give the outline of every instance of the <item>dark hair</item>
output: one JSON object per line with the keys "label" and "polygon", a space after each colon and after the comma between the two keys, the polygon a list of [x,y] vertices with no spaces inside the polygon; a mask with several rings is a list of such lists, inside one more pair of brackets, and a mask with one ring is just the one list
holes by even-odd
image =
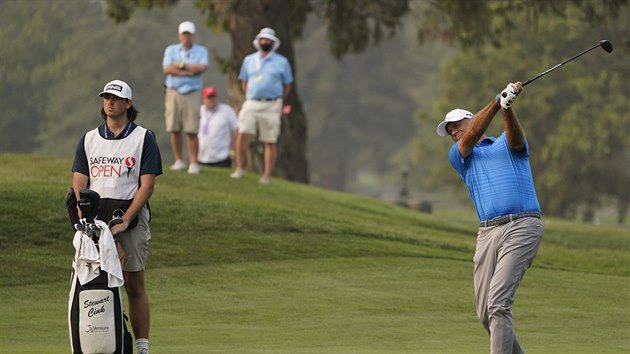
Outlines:
{"label": "dark hair", "polygon": [[[127,115],[128,119],[132,122],[135,121],[136,118],[139,113],[140,113],[132,104],[130,108],[127,109]],[[104,108],[101,108],[101,116],[105,121],[107,118],[107,116],[104,110]]]}

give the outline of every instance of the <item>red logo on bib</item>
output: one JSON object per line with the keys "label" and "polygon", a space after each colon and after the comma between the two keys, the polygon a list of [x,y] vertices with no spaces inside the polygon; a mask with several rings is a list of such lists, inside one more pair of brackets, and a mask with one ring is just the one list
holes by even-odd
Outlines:
{"label": "red logo on bib", "polygon": [[134,167],[136,163],[136,159],[134,157],[130,156],[125,158],[125,165],[129,168],[130,168]]}

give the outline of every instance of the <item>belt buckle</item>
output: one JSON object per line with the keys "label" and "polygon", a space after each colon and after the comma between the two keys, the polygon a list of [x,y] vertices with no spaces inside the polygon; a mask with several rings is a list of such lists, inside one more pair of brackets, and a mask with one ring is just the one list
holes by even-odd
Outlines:
{"label": "belt buckle", "polygon": [[500,216],[493,219],[492,221],[493,225],[498,226],[505,224],[511,221],[512,221],[512,214],[507,215],[501,216]]}

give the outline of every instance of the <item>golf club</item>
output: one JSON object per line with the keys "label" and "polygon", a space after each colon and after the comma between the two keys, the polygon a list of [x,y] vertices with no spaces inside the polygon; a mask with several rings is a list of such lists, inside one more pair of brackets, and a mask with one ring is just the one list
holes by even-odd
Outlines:
{"label": "golf club", "polygon": [[577,58],[598,47],[600,47],[609,54],[613,51],[613,46],[611,42],[607,40],[601,40],[598,44],[560,63],[554,66],[532,78],[524,82],[523,83],[523,87],[543,76],[565,64]]}

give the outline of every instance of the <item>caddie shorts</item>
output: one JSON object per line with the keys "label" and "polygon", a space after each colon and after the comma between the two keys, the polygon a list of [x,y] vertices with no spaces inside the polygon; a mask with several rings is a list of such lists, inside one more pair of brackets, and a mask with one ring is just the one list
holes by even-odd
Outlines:
{"label": "caddie shorts", "polygon": [[149,252],[148,246],[151,235],[148,221],[149,213],[147,206],[145,205],[141,210],[138,216],[138,224],[133,228],[129,230],[126,230],[116,235],[116,241],[120,243],[125,252],[125,256],[122,262],[123,267],[123,271],[132,272],[144,271]]}

